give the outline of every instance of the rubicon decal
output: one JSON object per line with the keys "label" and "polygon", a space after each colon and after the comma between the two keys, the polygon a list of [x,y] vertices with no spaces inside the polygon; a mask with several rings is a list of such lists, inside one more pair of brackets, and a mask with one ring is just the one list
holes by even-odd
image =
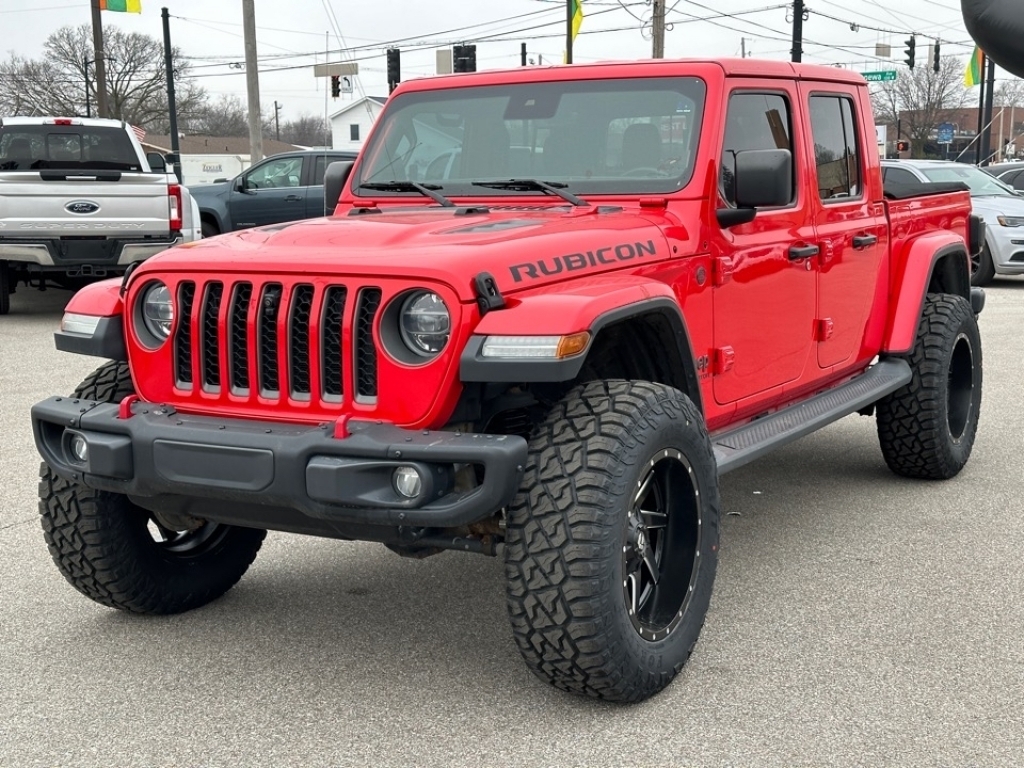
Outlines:
{"label": "rubicon decal", "polygon": [[526,279],[537,279],[546,276],[552,276],[565,272],[571,272],[602,265],[611,265],[637,258],[657,255],[657,249],[653,240],[643,242],[625,243],[602,248],[592,251],[574,253],[511,266],[510,271],[514,282],[520,282]]}

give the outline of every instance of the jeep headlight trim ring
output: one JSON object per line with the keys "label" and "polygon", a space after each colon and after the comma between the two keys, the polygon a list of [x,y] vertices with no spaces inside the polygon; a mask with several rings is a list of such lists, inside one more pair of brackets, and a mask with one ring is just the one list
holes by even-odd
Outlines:
{"label": "jeep headlight trim ring", "polygon": [[449,340],[451,332],[451,316],[442,298],[436,293],[421,290],[413,293],[404,300],[399,316],[399,329],[402,340],[407,348],[418,356],[425,358],[433,358],[443,350]]}
{"label": "jeep headlight trim ring", "polygon": [[166,341],[170,334],[174,319],[174,303],[169,289],[163,282],[154,281],[143,289],[141,300],[141,316],[146,330],[160,343]]}

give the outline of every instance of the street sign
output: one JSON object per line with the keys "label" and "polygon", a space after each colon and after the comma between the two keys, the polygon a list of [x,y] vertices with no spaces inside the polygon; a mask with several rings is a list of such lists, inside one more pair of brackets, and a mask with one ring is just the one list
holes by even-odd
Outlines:
{"label": "street sign", "polygon": [[897,74],[896,70],[886,70],[880,71],[864,72],[860,73],[867,81],[874,82],[895,81],[897,78]]}
{"label": "street sign", "polygon": [[358,63],[340,62],[339,63],[317,64],[314,65],[314,77],[341,76],[353,76],[358,75]]}
{"label": "street sign", "polygon": [[939,125],[937,131],[937,139],[940,144],[952,144],[954,137],[954,132],[955,128],[953,124],[947,122]]}

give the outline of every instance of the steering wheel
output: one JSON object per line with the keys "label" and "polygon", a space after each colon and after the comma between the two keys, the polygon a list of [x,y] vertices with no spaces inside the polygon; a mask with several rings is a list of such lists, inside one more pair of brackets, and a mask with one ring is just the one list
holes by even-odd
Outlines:
{"label": "steering wheel", "polygon": [[667,177],[668,174],[657,168],[651,167],[635,167],[626,171],[621,174],[622,177],[647,177],[651,176],[662,177]]}

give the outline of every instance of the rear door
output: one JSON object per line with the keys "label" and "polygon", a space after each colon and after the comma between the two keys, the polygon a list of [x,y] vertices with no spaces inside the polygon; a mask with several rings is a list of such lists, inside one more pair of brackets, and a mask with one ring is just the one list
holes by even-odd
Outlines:
{"label": "rear door", "polygon": [[[761,208],[752,222],[725,228],[713,227],[712,250],[715,288],[713,303],[714,339],[714,398],[720,404],[734,403],[798,379],[813,355],[811,329],[815,306],[815,246],[810,191],[805,184],[796,184],[794,197],[788,205],[778,208]],[[802,148],[806,139],[802,124],[797,118],[799,101],[794,82],[757,80],[730,80],[731,92],[727,100],[719,184],[720,205],[734,205],[733,174],[735,153],[745,150],[789,148],[793,153],[795,178],[806,177]]]}
{"label": "rear door", "polygon": [[307,187],[303,186],[303,156],[299,155],[271,156],[239,176],[240,185],[233,188],[229,195],[229,203],[234,229],[241,229],[300,219],[305,217]]}
{"label": "rear door", "polygon": [[876,152],[874,132],[869,138],[865,132],[870,123],[866,115],[861,114],[860,92],[856,86],[837,83],[815,83],[805,81],[801,85],[814,151],[813,175],[817,182],[811,201],[820,253],[818,259],[818,305],[815,319],[816,353],[819,366],[824,369],[855,364],[860,358],[870,315],[878,293],[885,289],[888,230],[876,158],[869,165],[867,152]]}
{"label": "rear door", "polygon": [[0,237],[51,239],[81,236],[114,239],[153,237],[168,237],[170,233],[168,186],[165,174],[148,173],[125,129],[119,126],[99,126],[69,120],[56,123],[25,124],[11,123],[0,127]]}

